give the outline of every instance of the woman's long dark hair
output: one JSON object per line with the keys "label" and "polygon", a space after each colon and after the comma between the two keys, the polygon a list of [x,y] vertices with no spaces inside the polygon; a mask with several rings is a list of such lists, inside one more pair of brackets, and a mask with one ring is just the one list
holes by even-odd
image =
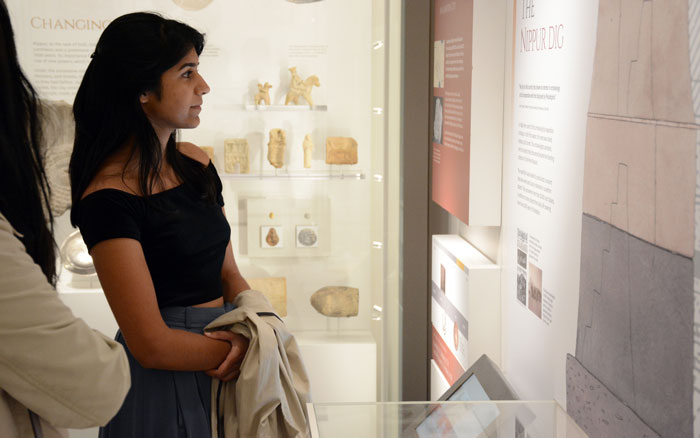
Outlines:
{"label": "woman's long dark hair", "polygon": [[[140,12],[124,15],[111,22],[101,35],[77,93],[73,108],[76,125],[74,148],[69,167],[72,199],[71,222],[76,225],[76,205],[106,159],[131,140],[134,146],[130,160],[138,158],[138,185],[142,196],[149,196],[158,181],[163,155],[157,135],[142,109],[139,97],[144,92],[153,92],[160,98],[162,74],[177,63],[193,48],[199,55],[204,48],[204,35],[184,23],[164,18],[157,14]],[[215,200],[215,186],[210,174],[197,162],[187,159],[177,151],[174,132],[168,141],[164,157],[180,179],[193,185],[210,201]]]}
{"label": "woman's long dark hair", "polygon": [[55,286],[56,278],[55,244],[52,236],[53,220],[49,204],[50,191],[43,166],[41,147],[41,132],[38,113],[39,107],[36,93],[19,66],[9,14],[4,1],[0,0],[0,210],[16,231],[22,234],[20,239],[34,262],[40,266],[48,281]]}

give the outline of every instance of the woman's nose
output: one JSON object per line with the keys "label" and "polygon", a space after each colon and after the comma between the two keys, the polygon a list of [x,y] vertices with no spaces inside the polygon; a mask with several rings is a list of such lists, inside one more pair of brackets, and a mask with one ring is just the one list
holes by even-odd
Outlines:
{"label": "woman's nose", "polygon": [[198,87],[197,90],[198,95],[204,95],[210,92],[210,88],[206,81],[203,78],[199,77],[201,78],[201,82]]}

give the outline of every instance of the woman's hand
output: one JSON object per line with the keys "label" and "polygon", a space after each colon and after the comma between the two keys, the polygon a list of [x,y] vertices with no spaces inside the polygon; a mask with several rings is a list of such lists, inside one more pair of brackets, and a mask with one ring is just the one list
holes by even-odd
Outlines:
{"label": "woman's hand", "polygon": [[231,344],[231,348],[228,354],[221,364],[215,369],[206,371],[207,375],[225,382],[229,381],[239,376],[241,363],[248,349],[249,341],[246,337],[226,330],[226,331],[205,332],[206,336],[213,339],[229,342]]}

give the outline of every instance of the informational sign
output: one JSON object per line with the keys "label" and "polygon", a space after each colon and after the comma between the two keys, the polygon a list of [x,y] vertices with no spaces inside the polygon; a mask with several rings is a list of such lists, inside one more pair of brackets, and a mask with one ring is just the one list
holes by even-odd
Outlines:
{"label": "informational sign", "polygon": [[434,14],[433,76],[432,109],[432,200],[464,222],[468,222],[469,210],[470,123],[471,119],[471,107],[473,0],[436,0]]}
{"label": "informational sign", "polygon": [[508,200],[506,237],[507,241],[504,320],[504,336],[506,340],[504,371],[521,395],[529,399],[555,399],[564,405],[566,398],[565,359],[576,347],[581,238],[581,226],[586,120],[591,82],[598,2],[563,2],[555,0],[515,0],[513,45],[514,57],[512,136],[506,178]]}

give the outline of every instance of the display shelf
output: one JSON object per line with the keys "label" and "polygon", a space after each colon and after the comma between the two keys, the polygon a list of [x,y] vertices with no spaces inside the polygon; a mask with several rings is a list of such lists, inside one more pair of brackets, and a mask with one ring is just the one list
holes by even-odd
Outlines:
{"label": "display shelf", "polygon": [[[346,330],[337,332],[315,331],[307,331],[295,333],[296,340],[311,382],[312,400],[322,402],[365,402],[376,399],[376,378],[377,344],[370,331]],[[344,379],[336,377],[353,375],[353,379]]]}
{"label": "display shelf", "polygon": [[310,172],[268,174],[241,174],[221,173],[220,176],[222,179],[237,180],[314,180],[362,180],[366,179],[366,174],[360,171],[358,172],[348,172],[336,173],[318,172],[314,173]]}
{"label": "display shelf", "polygon": [[278,104],[266,105],[244,104],[236,104],[216,103],[212,105],[214,110],[239,110],[259,112],[328,112],[328,105],[315,105],[312,109],[306,104],[290,105]]}
{"label": "display shelf", "polygon": [[280,112],[312,112],[310,111],[327,112],[328,110],[327,105],[315,105],[311,109],[307,104],[299,105],[283,105],[279,104],[275,105],[262,105],[246,104],[244,106],[245,110],[250,111],[257,111]]}

